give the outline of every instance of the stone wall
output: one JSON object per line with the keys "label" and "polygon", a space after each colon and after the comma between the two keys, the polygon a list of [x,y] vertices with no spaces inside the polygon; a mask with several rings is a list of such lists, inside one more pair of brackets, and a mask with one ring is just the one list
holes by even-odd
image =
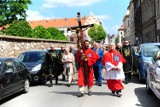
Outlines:
{"label": "stone wall", "polygon": [[33,50],[44,50],[49,49],[50,45],[53,44],[54,44],[56,48],[60,48],[63,44],[65,48],[70,46],[71,44],[76,46],[76,43],[72,42],[53,40],[42,39],[32,38],[17,37],[4,35],[0,35],[0,57],[18,57],[19,54],[26,51]]}

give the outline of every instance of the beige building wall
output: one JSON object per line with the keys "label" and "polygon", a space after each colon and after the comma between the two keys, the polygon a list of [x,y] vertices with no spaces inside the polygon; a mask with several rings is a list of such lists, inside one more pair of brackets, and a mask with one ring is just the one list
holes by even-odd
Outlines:
{"label": "beige building wall", "polygon": [[[94,24],[100,25],[101,23],[99,19],[91,12],[90,13],[90,14],[88,18],[85,23],[85,25]],[[91,39],[88,35],[88,33],[89,27],[86,31],[85,29],[84,35],[85,33],[85,38],[83,39],[91,40]]]}
{"label": "beige building wall", "polygon": [[128,36],[130,36],[130,43],[131,45],[135,45],[136,44],[135,33],[135,29],[134,16],[134,7],[133,0],[130,0],[130,5],[129,3],[128,10],[130,11],[129,18],[129,32]]}
{"label": "beige building wall", "polygon": [[124,31],[124,38],[128,38],[129,36],[129,13],[130,13],[128,9],[127,10],[126,14],[123,19]]}

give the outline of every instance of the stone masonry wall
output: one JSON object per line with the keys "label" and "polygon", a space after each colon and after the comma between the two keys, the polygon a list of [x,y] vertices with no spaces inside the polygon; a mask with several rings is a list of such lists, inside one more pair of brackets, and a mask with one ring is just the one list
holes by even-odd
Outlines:
{"label": "stone masonry wall", "polygon": [[62,41],[51,40],[43,39],[25,38],[21,37],[8,36],[4,35],[0,35],[0,57],[18,57],[19,54],[26,51],[33,50],[44,50],[49,49],[50,45],[53,44],[54,44],[56,48],[60,48],[63,44],[65,48],[69,47],[71,44],[76,46],[76,43],[72,42]]}

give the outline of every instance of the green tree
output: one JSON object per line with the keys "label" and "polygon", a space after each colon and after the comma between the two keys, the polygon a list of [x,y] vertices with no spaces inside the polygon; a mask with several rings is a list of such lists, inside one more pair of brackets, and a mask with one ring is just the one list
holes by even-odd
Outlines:
{"label": "green tree", "polygon": [[27,16],[26,13],[26,12],[28,8],[28,4],[31,4],[32,3],[31,0],[0,0],[0,26],[6,25],[11,23],[16,20],[25,20]]}
{"label": "green tree", "polygon": [[35,27],[32,32],[32,37],[35,38],[41,38],[50,39],[54,39],[52,35],[51,35],[49,31],[48,33],[48,30],[42,26],[40,26],[42,25]]}
{"label": "green tree", "polygon": [[54,40],[67,40],[66,36],[58,29],[54,27],[50,27],[46,29],[48,30],[48,31],[52,36]]}
{"label": "green tree", "polygon": [[32,29],[27,21],[15,21],[8,26],[10,27],[7,27],[6,31],[5,29],[5,33],[8,35],[17,36],[27,37],[31,37],[31,35]]}
{"label": "green tree", "polygon": [[94,24],[94,27],[91,27],[88,32],[88,34],[91,38],[92,40],[99,41],[104,40],[106,36],[106,33],[103,28],[102,25],[98,25]]}

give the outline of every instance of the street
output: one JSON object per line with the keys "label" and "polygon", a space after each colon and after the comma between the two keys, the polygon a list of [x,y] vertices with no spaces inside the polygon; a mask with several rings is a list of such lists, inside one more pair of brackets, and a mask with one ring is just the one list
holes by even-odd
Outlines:
{"label": "street", "polygon": [[[111,96],[110,90],[108,89],[105,81],[104,80],[102,86],[98,86],[94,85],[92,90],[93,94],[92,96],[88,96],[86,91],[85,97],[79,98],[77,97],[78,91],[77,81],[75,82],[69,87],[66,86],[67,82],[68,81],[59,81],[59,85],[55,85],[52,87],[48,87],[49,83],[47,83],[44,87],[43,85],[31,86],[30,89],[29,93],[25,94],[19,93],[12,96],[1,101],[0,106],[1,107],[159,107],[160,103],[160,101],[154,96],[156,95],[148,95],[146,92],[144,83],[139,83],[137,79],[138,78],[133,77],[132,83],[126,84],[124,84],[125,89],[122,92],[123,94],[121,98],[120,98],[116,96]],[[59,78],[61,79],[61,75]]]}

